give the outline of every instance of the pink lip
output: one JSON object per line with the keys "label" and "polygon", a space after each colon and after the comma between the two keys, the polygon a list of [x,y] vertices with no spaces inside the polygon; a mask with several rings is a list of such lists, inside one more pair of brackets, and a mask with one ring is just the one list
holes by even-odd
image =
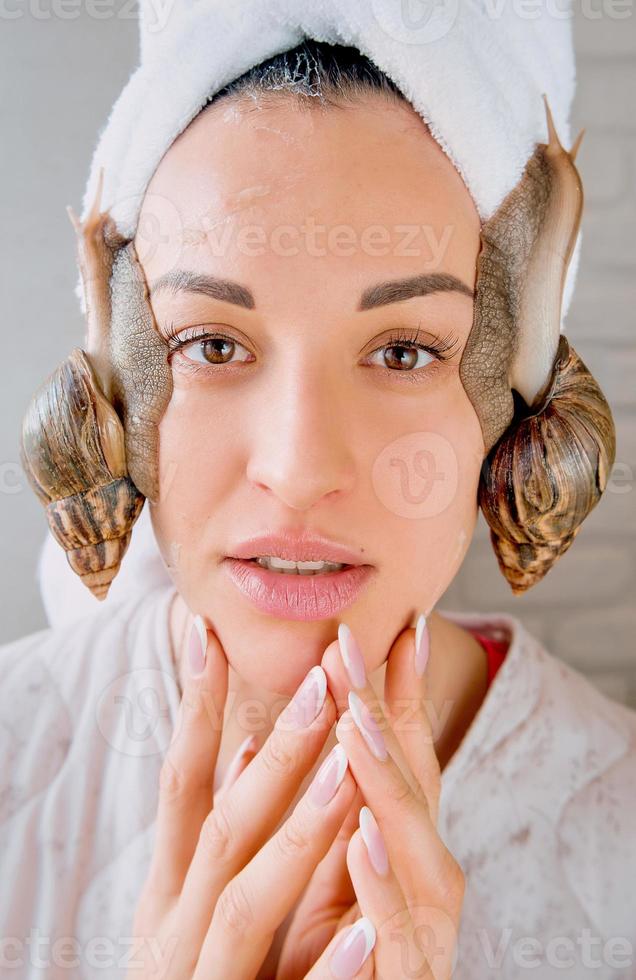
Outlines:
{"label": "pink lip", "polygon": [[[235,585],[262,612],[280,618],[308,621],[330,618],[354,602],[374,572],[372,565],[358,565],[339,571],[310,576],[283,574],[266,569],[248,560],[237,558],[226,558],[223,564]],[[288,560],[325,560],[314,552],[310,558],[291,558]],[[288,557],[277,548],[272,552],[280,557]],[[333,557],[332,561],[344,561]],[[262,554],[272,554],[271,550]]]}
{"label": "pink lip", "polygon": [[240,543],[228,553],[228,558],[249,559],[262,556],[273,555],[287,560],[298,561],[328,561],[361,566],[360,556],[356,552],[322,536],[307,532],[297,532],[290,530],[284,530],[280,532],[255,536]]}

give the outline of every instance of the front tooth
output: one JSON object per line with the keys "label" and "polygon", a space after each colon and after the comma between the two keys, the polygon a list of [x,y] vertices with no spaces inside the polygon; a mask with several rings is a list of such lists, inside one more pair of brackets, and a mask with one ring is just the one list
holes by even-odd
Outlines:
{"label": "front tooth", "polygon": [[298,562],[287,560],[274,556],[260,556],[254,560],[262,567],[284,574],[293,574],[310,575],[339,570],[344,567],[341,563],[335,563],[324,561],[302,561]]}
{"label": "front tooth", "polygon": [[268,561],[271,567],[275,569],[286,570],[295,570],[297,566],[297,563],[293,561],[271,556],[268,556]]}

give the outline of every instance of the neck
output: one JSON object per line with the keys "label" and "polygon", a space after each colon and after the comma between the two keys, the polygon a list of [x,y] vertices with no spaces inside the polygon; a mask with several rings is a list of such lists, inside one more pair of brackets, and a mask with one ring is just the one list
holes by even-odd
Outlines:
{"label": "neck", "polygon": [[[470,632],[444,618],[443,614],[433,610],[427,620],[430,637],[430,653],[426,671],[426,695],[436,751],[442,770],[454,754],[484,698],[487,688],[487,663],[484,649]],[[254,731],[260,747],[271,730],[274,718],[274,707],[282,707],[280,695],[250,685],[230,667],[228,679],[228,697],[215,783],[219,782],[230,760],[246,736]],[[186,650],[193,616],[177,591],[169,608],[170,640],[176,663],[179,686],[183,692],[187,665]],[[385,665],[381,666],[368,677],[379,698],[384,688]],[[336,740],[333,729],[308,780]],[[240,708],[248,702],[265,707],[256,715]],[[246,728],[246,719],[253,721],[252,729]]]}

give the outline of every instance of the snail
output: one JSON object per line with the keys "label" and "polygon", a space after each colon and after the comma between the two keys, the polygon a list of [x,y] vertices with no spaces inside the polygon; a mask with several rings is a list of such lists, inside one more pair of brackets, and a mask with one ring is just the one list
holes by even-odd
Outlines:
{"label": "snail", "polygon": [[565,337],[561,335],[556,363],[549,389],[541,403],[532,411],[519,402],[519,420],[496,446],[483,469],[479,490],[479,504],[490,528],[491,540],[500,568],[514,594],[520,594],[540,580],[572,543],[584,519],[598,502],[606,486],[615,457],[616,437],[611,411],[597,383]]}
{"label": "snail", "polygon": [[21,450],[22,463],[32,487],[45,506],[48,523],[53,535],[65,550],[70,566],[98,599],[105,598],[130,541],[132,527],[141,512],[145,499],[128,476],[125,457],[124,431],[118,416],[100,389],[91,363],[83,350],[76,348],[48,380],[31,402],[23,423]]}
{"label": "snail", "polygon": [[583,521],[601,497],[615,458],[616,436],[610,408],[598,384],[560,331],[563,286],[582,216],[584,188],[574,162],[585,130],[580,133],[569,152],[560,144],[546,97],[544,97],[549,143],[539,144],[527,164],[523,176],[482,229],[473,324],[460,364],[460,378],[480,420],[486,451],[478,495],[499,566],[515,595],[537,583],[571,544]]}
{"label": "snail", "polygon": [[167,358],[167,346],[156,329],[145,281],[132,241],[121,238],[109,213],[99,211],[103,174],[101,170],[96,195],[85,221],[81,224],[69,207],[68,212],[78,237],[78,261],[83,283],[87,316],[86,351],[76,347],[33,397],[23,420],[20,451],[22,465],[32,488],[45,507],[50,530],[66,552],[71,567],[96,597],[103,601],[119,568],[146,497],[156,502],[159,496],[159,464],[158,423],[172,394],[172,377]]}

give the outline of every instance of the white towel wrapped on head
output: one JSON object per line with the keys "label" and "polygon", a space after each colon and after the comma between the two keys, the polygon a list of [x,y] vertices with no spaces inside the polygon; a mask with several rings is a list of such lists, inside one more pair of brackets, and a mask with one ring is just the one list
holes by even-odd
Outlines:
{"label": "white towel wrapped on head", "polygon": [[[123,235],[133,237],[145,190],[164,153],[214,93],[258,63],[298,45],[305,38],[355,46],[390,77],[426,122],[431,133],[460,173],[483,222],[490,217],[519,179],[538,142],[548,142],[543,92],[547,95],[559,138],[567,149],[571,144],[569,115],[576,83],[570,10],[539,0],[530,7],[518,0],[429,0],[412,8],[402,0],[214,0],[176,0],[164,5],[155,0],[140,0],[140,63],[115,103],[94,152],[83,202],[83,219],[94,199],[100,167],[105,168],[102,207],[110,211]],[[580,236],[569,266],[562,313],[567,313],[579,258]],[[83,291],[79,279],[76,292],[83,307]]]}

